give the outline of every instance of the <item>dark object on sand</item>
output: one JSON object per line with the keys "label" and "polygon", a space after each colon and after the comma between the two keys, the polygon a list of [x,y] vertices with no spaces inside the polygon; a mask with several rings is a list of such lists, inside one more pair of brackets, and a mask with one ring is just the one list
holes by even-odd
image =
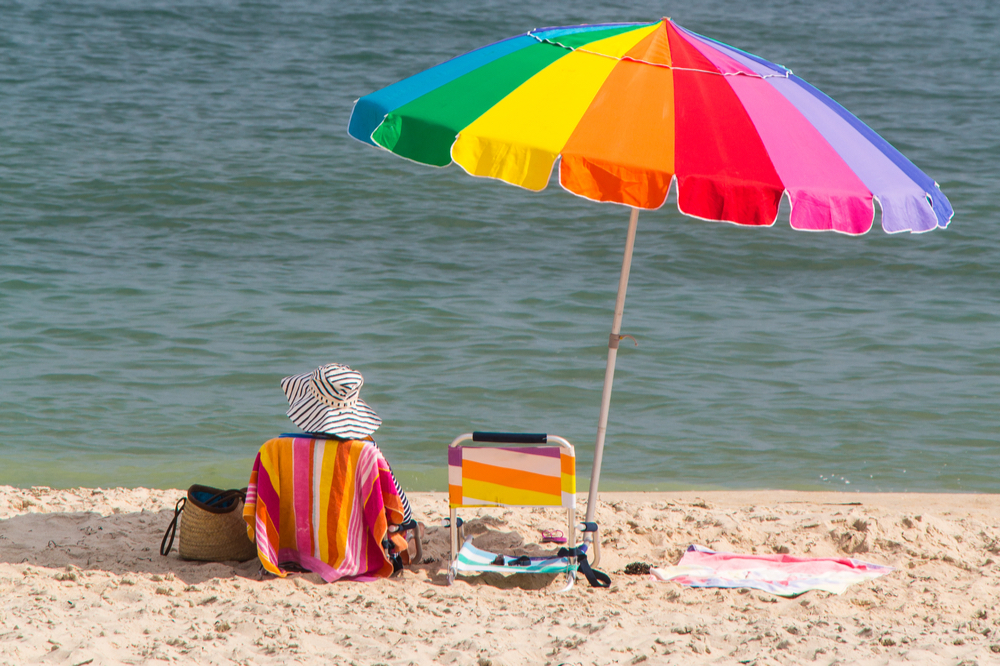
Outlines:
{"label": "dark object on sand", "polygon": [[637,562],[628,563],[624,569],[624,573],[627,575],[648,575],[650,572],[650,564],[643,562]]}

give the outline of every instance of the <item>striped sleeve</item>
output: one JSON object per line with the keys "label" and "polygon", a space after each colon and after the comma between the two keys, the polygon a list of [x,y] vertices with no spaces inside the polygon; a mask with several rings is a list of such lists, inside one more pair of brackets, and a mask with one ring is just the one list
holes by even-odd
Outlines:
{"label": "striped sleeve", "polygon": [[[407,523],[412,520],[412,511],[406,495],[400,486],[394,474],[391,470],[391,464],[390,466],[390,473],[394,486],[403,506],[404,514],[403,523]],[[376,442],[372,439],[370,441],[380,453],[384,454],[378,446]],[[388,464],[387,458],[386,463]]]}

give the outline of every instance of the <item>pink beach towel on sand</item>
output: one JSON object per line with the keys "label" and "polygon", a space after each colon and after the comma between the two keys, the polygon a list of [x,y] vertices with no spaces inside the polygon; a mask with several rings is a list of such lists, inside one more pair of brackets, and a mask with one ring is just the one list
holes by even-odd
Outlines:
{"label": "pink beach towel on sand", "polygon": [[878,577],[893,571],[892,567],[867,563],[850,558],[805,558],[782,554],[764,555],[749,555],[715,552],[703,546],[690,545],[677,566],[662,568],[651,568],[650,573],[653,580],[670,581],[693,587],[738,588],[756,588],[779,596],[793,597],[810,590],[821,590],[841,595],[850,585]]}

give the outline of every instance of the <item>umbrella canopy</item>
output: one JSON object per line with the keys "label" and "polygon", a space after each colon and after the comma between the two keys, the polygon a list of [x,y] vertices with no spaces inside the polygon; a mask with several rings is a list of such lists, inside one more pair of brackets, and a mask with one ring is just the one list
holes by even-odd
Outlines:
{"label": "umbrella canopy", "polygon": [[650,23],[623,23],[537,29],[467,53],[357,100],[348,130],[357,139],[417,162],[442,167],[455,162],[472,175],[494,178],[532,190],[545,189],[557,158],[561,186],[587,199],[632,206],[611,332],[586,519],[593,521],[625,295],[639,210],[662,207],[675,180],[678,209],[689,216],[744,225],[769,226],[776,221],[780,199],[786,193],[791,203],[790,224],[795,229],[864,234],[873,226],[876,199],[882,210],[882,228],[888,232],[924,232],[948,226],[954,211],[936,183],[856,117],[786,68],[682,28],[668,19]]}
{"label": "umbrella canopy", "polygon": [[539,29],[475,50],[364,97],[357,101],[349,126],[351,136],[427,165],[445,166],[454,161],[472,175],[496,178],[536,191],[547,186],[555,159],[560,156],[559,181],[566,190],[590,199],[649,209],[661,207],[675,178],[679,211],[700,218],[749,225],[773,225],[782,193],[790,196],[792,228],[862,234],[872,228],[877,198],[882,210],[882,225],[886,232],[922,232],[946,226],[954,212],[935,182],[852,114],[786,68],[693,33],[666,19],[654,23],[609,24]]}

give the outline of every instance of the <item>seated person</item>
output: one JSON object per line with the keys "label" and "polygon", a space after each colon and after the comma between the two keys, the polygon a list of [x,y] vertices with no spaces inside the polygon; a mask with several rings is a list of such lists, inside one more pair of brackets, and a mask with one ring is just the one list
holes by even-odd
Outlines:
{"label": "seated person", "polygon": [[410,506],[386,459],[370,435],[382,424],[375,412],[358,395],[364,380],[360,373],[340,364],[328,364],[308,373],[283,378],[281,385],[289,404],[288,417],[306,433],[284,434],[263,444],[252,469],[243,513],[250,538],[255,541],[263,568],[279,576],[303,568],[320,574],[327,582],[346,577],[387,576],[407,561],[407,541],[397,529],[416,530]]}

